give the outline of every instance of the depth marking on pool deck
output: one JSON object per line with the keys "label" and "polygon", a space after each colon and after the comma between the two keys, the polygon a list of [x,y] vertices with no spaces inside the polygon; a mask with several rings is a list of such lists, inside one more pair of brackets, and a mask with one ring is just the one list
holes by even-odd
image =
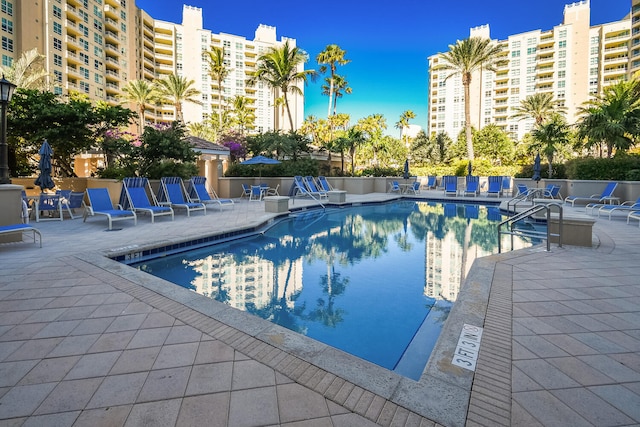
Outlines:
{"label": "depth marking on pool deck", "polygon": [[475,371],[483,328],[467,324],[464,324],[453,356],[452,364],[472,371]]}

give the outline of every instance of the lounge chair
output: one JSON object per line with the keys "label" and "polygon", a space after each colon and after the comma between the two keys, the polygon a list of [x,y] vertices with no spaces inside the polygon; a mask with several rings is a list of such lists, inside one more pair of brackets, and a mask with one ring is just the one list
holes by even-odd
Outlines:
{"label": "lounge chair", "polygon": [[220,199],[213,189],[208,189],[206,186],[206,177],[202,176],[193,176],[187,183],[187,191],[192,201],[208,204],[217,204],[220,208],[221,211],[224,206],[234,207],[234,201],[228,198]]}
{"label": "lounge chair", "polygon": [[503,181],[500,176],[488,176],[488,188],[485,196],[493,196],[500,197],[502,193],[502,185]]}
{"label": "lounge chair", "polygon": [[106,216],[108,220],[108,229],[112,231],[112,223],[115,221],[133,219],[136,226],[137,222],[137,217],[134,211],[128,210],[123,210],[119,204],[119,209],[114,208],[107,188],[87,188],[86,195],[90,205],[85,207],[83,215],[83,222],[86,222],[87,216],[101,215]]}
{"label": "lounge chair", "polygon": [[206,207],[204,203],[192,202],[187,194],[182,181],[181,177],[161,177],[161,185],[158,200],[160,204],[167,203],[173,208],[185,209],[188,217],[192,211],[202,211],[206,216]]}
{"label": "lounge chair", "polygon": [[457,194],[457,185],[458,177],[456,176],[443,176],[443,180],[444,192],[445,196],[448,195],[452,195],[456,196]]}
{"label": "lounge chair", "polygon": [[635,219],[639,220],[639,227],[640,225],[640,210],[638,211],[631,211],[627,216],[627,224],[629,224],[630,220],[631,219]]}
{"label": "lounge chair", "polygon": [[427,179],[426,188],[427,190],[431,189],[435,189],[437,185],[436,181],[436,176],[428,176]]}
{"label": "lounge chair", "polygon": [[562,197],[559,191],[561,187],[557,185],[550,184],[549,183],[543,191],[541,195],[545,198],[557,199],[562,200]]}
{"label": "lounge chair", "polygon": [[29,232],[33,232],[33,237],[34,245],[36,242],[36,234],[39,238],[39,246],[42,247],[42,236],[40,231],[32,226],[28,224],[22,223],[17,224],[7,225],[0,225],[0,234],[8,234],[20,232],[23,233]]}
{"label": "lounge chair", "polygon": [[[38,199],[35,200],[35,207],[34,205],[36,222],[51,220],[62,221],[63,219],[63,210],[62,196],[59,194],[55,194],[41,193]],[[42,212],[48,212],[48,216],[42,216]]]}
{"label": "lounge chair", "polygon": [[529,197],[533,195],[536,191],[536,189],[527,187],[526,185],[522,184],[517,184],[516,187],[518,191],[517,196],[518,197],[522,196],[523,197]]}
{"label": "lounge chair", "polygon": [[28,197],[25,190],[21,190],[22,205],[22,209],[21,216],[23,223],[28,224],[32,210],[32,205],[31,201]]}
{"label": "lounge chair", "polygon": [[249,198],[251,194],[251,189],[250,185],[246,184],[241,184],[242,188],[242,192],[240,196],[240,200],[241,199],[245,197]]}
{"label": "lounge chair", "polygon": [[570,203],[573,207],[577,201],[585,202],[586,200],[587,204],[594,203],[601,204],[610,203],[618,199],[613,196],[614,191],[617,186],[617,182],[609,182],[601,194],[593,194],[589,196],[569,196],[564,199],[565,203]]}
{"label": "lounge chair", "polygon": [[263,197],[264,193],[263,187],[259,185],[251,185],[250,189],[250,193],[249,200],[252,201],[261,201]]}
{"label": "lounge chair", "polygon": [[411,186],[407,187],[406,193],[412,192],[412,193],[416,195],[420,193],[420,191],[421,185],[419,181],[415,181]]}
{"label": "lounge chair", "polygon": [[502,176],[501,179],[501,195],[510,195],[512,194],[511,183],[511,176]]}
{"label": "lounge chair", "polygon": [[[157,201],[155,196],[152,190],[148,179],[144,177],[123,178],[123,187],[121,192],[120,205],[125,209],[129,209],[138,212],[149,214],[151,218],[151,223],[154,223],[155,217],[160,216],[170,215],[173,222],[174,218],[174,210],[169,206],[160,206]],[[152,201],[150,201],[147,192],[151,193]]]}
{"label": "lounge chair", "polygon": [[626,201],[619,205],[605,204],[601,205],[597,212],[598,212],[598,217],[605,213],[608,215],[608,219],[611,220],[611,214],[618,212],[627,213],[635,211],[640,211],[640,197],[635,201]]}
{"label": "lounge chair", "polygon": [[327,192],[329,191],[333,191],[333,187],[329,184],[325,176],[318,176],[318,182],[320,186],[321,189]]}
{"label": "lounge chair", "polygon": [[311,176],[307,176],[305,177],[304,178],[304,182],[307,188],[311,194],[316,195],[321,198],[328,198],[327,190],[326,192],[325,190],[318,188],[318,187],[313,177]]}
{"label": "lounge chair", "polygon": [[464,190],[463,191],[463,195],[470,195],[477,196],[479,193],[479,177],[477,176],[467,176],[466,179],[466,186]]}
{"label": "lounge chair", "polygon": [[[293,185],[291,189],[290,194],[294,197],[299,194],[301,194],[304,196],[308,196],[316,200],[318,200],[324,196],[317,192],[315,193],[309,190],[309,189],[306,185],[302,176],[294,176]],[[327,192],[322,193],[328,197]]]}
{"label": "lounge chair", "polygon": [[389,194],[390,193],[395,193],[393,192],[402,193],[401,188],[398,182],[396,181],[392,181],[390,184]]}
{"label": "lounge chair", "polygon": [[83,208],[84,204],[84,192],[73,192],[73,191],[69,193],[68,198],[61,200],[63,209],[63,215],[65,211],[66,211],[71,219],[76,219],[75,210]]}

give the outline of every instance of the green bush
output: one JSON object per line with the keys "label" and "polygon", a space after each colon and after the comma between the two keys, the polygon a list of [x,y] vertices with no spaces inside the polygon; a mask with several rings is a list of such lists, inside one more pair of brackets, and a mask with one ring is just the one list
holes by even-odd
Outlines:
{"label": "green bush", "polygon": [[286,160],[279,164],[271,165],[242,165],[238,163],[232,164],[228,167],[225,173],[225,177],[251,177],[260,176],[265,177],[302,176],[317,176],[319,173],[319,166],[318,161],[311,159],[299,159],[295,161],[291,160]]}
{"label": "green bush", "polygon": [[[553,170],[553,174],[552,179],[566,179],[567,177],[566,167],[565,164],[556,163],[552,165]],[[514,175],[517,178],[529,178],[533,177],[533,165],[532,164],[528,165],[522,166],[519,169]],[[541,172],[540,174],[542,179],[548,179],[548,164],[541,163]]]}
{"label": "green bush", "polygon": [[[404,168],[386,167],[369,167],[356,172],[357,177],[358,176],[386,177],[395,176],[402,176],[404,172]],[[411,175],[415,175],[414,171],[410,171]]]}
{"label": "green bush", "polygon": [[571,179],[584,180],[640,180],[637,173],[631,173],[635,170],[640,169],[640,156],[636,155],[623,155],[625,154],[607,158],[581,158],[568,161],[565,165],[567,178]]}

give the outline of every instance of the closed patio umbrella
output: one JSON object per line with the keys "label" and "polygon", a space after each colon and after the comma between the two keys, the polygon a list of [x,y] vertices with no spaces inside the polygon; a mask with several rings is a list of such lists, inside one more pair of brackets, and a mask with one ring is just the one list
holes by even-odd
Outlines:
{"label": "closed patio umbrella", "polygon": [[541,161],[539,153],[538,153],[535,158],[533,168],[533,175],[532,179],[536,181],[536,185],[541,179]]}
{"label": "closed patio umbrella", "polygon": [[404,165],[403,179],[408,180],[410,176],[409,167],[409,161],[410,160],[406,159]]}
{"label": "closed patio umbrella", "polygon": [[53,150],[47,141],[45,139],[39,151],[40,158],[39,163],[39,167],[40,173],[38,177],[33,183],[41,188],[41,192],[44,192],[45,189],[51,189],[55,187],[55,184],[52,179],[51,174],[52,170],[51,159],[53,154]]}

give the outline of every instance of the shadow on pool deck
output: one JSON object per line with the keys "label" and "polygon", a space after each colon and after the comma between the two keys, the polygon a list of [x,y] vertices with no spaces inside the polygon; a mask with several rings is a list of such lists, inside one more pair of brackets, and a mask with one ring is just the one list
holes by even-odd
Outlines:
{"label": "shadow on pool deck", "polygon": [[[113,425],[165,424],[172,425],[286,425],[303,422],[312,425],[451,425],[507,425],[600,424],[603,419],[624,425],[640,422],[637,406],[640,390],[640,303],[638,229],[618,221],[597,220],[594,230],[601,244],[595,249],[568,247],[545,252],[537,248],[477,259],[420,382],[412,381],[384,369],[111,260],[104,256],[235,229],[259,226],[274,216],[264,212],[263,203],[239,202],[233,210],[191,216],[177,215],[174,222],[141,218],[136,226],[120,223],[121,231],[105,232],[106,220],[94,219],[35,224],[44,234],[44,249],[27,244],[0,245],[0,418],[18,426],[27,421],[40,424],[95,425],[107,420]],[[450,364],[463,322],[485,327],[476,374]],[[349,202],[389,199],[392,195],[349,196]],[[441,197],[441,192],[424,192],[423,197]],[[293,207],[306,206],[309,202],[297,199]]]}

